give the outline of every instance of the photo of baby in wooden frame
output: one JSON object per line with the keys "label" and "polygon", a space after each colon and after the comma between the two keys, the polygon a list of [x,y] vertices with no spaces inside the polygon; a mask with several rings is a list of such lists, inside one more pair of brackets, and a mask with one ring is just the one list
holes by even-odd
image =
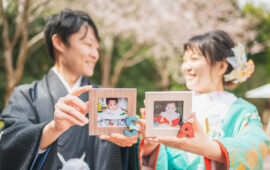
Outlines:
{"label": "photo of baby in wooden frame", "polygon": [[146,118],[145,137],[164,136],[168,136],[177,135],[180,129],[184,119],[186,119],[190,116],[191,112],[192,102],[192,92],[188,91],[172,91],[168,92],[145,92],[146,115],[145,120]]}
{"label": "photo of baby in wooden frame", "polygon": [[136,116],[136,100],[137,93],[136,89],[128,88],[97,88],[93,89],[89,92],[89,135],[109,135],[113,133],[118,133],[123,134],[124,130],[127,129],[126,123],[126,119],[130,116]]}

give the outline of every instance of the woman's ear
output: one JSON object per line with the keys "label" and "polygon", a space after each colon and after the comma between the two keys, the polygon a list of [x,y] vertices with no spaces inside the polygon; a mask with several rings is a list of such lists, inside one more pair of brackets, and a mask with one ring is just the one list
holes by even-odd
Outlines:
{"label": "woman's ear", "polygon": [[66,47],[59,35],[55,34],[52,36],[52,42],[53,46],[57,53],[58,52],[59,53],[63,53]]}
{"label": "woman's ear", "polygon": [[220,75],[224,75],[227,70],[228,66],[228,62],[224,60],[219,62],[218,63],[218,67],[219,73]]}

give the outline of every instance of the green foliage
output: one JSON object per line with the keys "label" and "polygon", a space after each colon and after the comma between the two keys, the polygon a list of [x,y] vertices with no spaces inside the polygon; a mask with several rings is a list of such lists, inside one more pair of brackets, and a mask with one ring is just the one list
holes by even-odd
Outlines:
{"label": "green foliage", "polygon": [[[269,34],[270,26],[270,12],[265,11],[263,8],[257,8],[255,7],[251,4],[246,4],[243,11],[246,17],[250,17],[251,21],[256,21],[256,24],[253,25],[252,29],[256,30],[257,34],[256,40],[260,43],[265,45],[266,47],[262,52],[252,55],[253,56],[249,55],[248,57],[253,59],[253,60],[255,64],[255,70],[251,78],[247,80],[248,81],[242,84],[241,84],[236,88],[232,91],[237,95],[241,97],[244,97],[245,92],[254,88],[261,86],[270,82],[270,46],[269,48],[270,40],[270,32]],[[267,101],[263,99],[247,99],[249,100],[256,105],[260,113],[262,113],[265,108],[267,108]]]}
{"label": "green foliage", "polygon": [[153,91],[157,90],[156,84],[159,79],[157,73],[155,66],[153,62],[149,60],[147,60],[139,64],[134,67],[132,67],[125,69],[118,82],[117,87],[126,88],[137,88],[137,114],[139,114],[139,108],[143,108],[144,107],[144,103],[143,102],[145,98],[145,94],[144,96],[145,91]]}
{"label": "green foliage", "polygon": [[[144,107],[143,101],[145,91],[153,91],[158,90],[157,84],[160,80],[156,66],[152,58],[150,58],[132,67],[126,68],[123,71],[116,87],[121,88],[137,88],[137,108]],[[254,74],[248,81],[240,85],[231,91],[237,95],[237,96],[244,97],[245,92],[249,90],[270,82],[270,47],[267,47],[264,51],[248,57],[253,59],[256,65]],[[30,83],[43,77],[48,71],[53,64],[49,56],[45,45],[42,45],[41,47],[28,55],[25,66],[23,77],[19,84]],[[270,14],[259,8],[255,8],[249,4],[244,8],[244,15],[249,16],[258,20],[258,24],[254,24],[253,29],[255,29],[258,34],[257,41],[264,44],[269,43],[270,39]],[[111,72],[120,58],[135,44],[130,40],[116,39],[115,47],[113,51],[112,65]],[[41,16],[30,24],[29,25],[29,37],[31,38],[45,26],[45,20],[43,16]],[[11,3],[8,9],[8,13],[10,28],[10,36],[14,33],[16,20],[16,4]],[[5,84],[5,77],[3,64],[3,58],[0,58],[0,95],[0,109],[3,105],[3,99]],[[90,78],[93,84],[101,84],[101,73],[100,60],[96,66],[94,76]],[[171,81],[169,89],[172,90],[187,90],[184,85]],[[255,103],[261,112],[266,103],[265,101],[256,103],[257,101]],[[144,47],[136,54],[141,55],[148,49]],[[0,42],[0,55],[3,51],[3,44]],[[1,20],[0,22],[0,31],[2,31]],[[19,52],[17,47],[15,54]],[[49,8],[47,13],[51,13]],[[139,109],[137,109],[137,113],[139,113]],[[102,56],[102,51],[100,53]]]}

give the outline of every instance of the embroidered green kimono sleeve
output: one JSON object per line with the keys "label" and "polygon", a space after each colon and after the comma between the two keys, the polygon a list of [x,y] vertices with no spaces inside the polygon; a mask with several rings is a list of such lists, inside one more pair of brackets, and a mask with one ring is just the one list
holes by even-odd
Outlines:
{"label": "embroidered green kimono sleeve", "polygon": [[230,118],[225,119],[223,130],[226,132],[224,138],[217,140],[226,148],[228,155],[229,169],[262,169],[263,161],[267,155],[269,151],[269,142],[262,128],[262,125],[259,118],[257,110],[254,106],[245,101],[240,98],[231,108],[227,116]]}

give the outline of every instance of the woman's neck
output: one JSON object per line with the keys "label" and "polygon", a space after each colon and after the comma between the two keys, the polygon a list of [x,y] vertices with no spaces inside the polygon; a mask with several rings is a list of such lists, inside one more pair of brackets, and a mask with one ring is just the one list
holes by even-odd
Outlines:
{"label": "woman's neck", "polygon": [[213,84],[208,87],[208,88],[196,91],[195,89],[195,92],[200,94],[209,93],[217,91],[224,91],[224,88],[223,83],[220,83],[216,84],[215,85]]}

